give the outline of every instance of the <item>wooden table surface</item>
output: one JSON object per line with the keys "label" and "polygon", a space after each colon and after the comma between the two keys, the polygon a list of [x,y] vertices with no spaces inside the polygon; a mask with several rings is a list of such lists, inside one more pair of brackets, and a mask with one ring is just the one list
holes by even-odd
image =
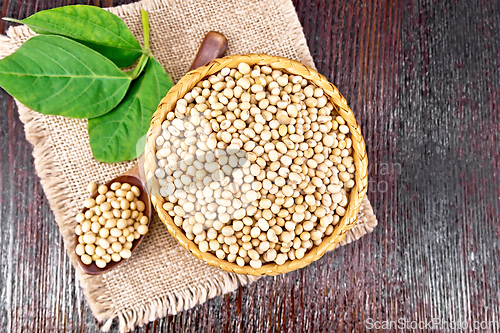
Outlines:
{"label": "wooden table surface", "polygon": [[[318,69],[341,89],[362,126],[371,164],[369,195],[380,223],[376,230],[359,241],[339,249],[306,268],[281,276],[264,278],[253,284],[174,316],[169,316],[141,328],[136,332],[341,332],[363,332],[376,321],[427,322],[434,318],[451,323],[467,321],[471,328],[475,323],[500,321],[500,240],[500,161],[499,157],[500,143],[500,2],[496,0],[360,1],[296,0],[295,5]],[[13,100],[2,90],[0,94],[0,332],[99,332],[99,326],[86,303],[66,254],[51,211],[34,170],[31,146],[26,140]],[[2,16],[23,18],[37,11],[77,2],[73,0],[1,0]],[[0,33],[11,24],[1,22]],[[95,5],[110,5],[96,0]]]}

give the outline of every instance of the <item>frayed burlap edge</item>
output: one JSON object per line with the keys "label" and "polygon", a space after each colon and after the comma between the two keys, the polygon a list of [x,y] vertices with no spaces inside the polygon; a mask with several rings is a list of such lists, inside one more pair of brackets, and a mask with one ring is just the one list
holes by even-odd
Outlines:
{"label": "frayed burlap edge", "polygon": [[[97,320],[104,323],[102,327],[103,332],[109,330],[115,318],[118,318],[119,330],[124,332],[170,314],[171,315],[190,308],[216,296],[233,291],[240,285],[244,285],[256,281],[259,277],[229,274],[218,280],[213,280],[201,285],[179,290],[166,296],[152,300],[138,308],[132,308],[116,311],[110,293],[103,280],[83,273],[76,263],[76,255],[73,250],[74,244],[74,229],[65,222],[73,218],[77,212],[69,209],[72,197],[64,175],[58,167],[59,162],[52,145],[45,121],[42,115],[29,109],[16,100],[21,120],[24,124],[27,139],[33,146],[33,152],[35,168],[64,240],[65,248],[76,271],[76,274],[88,303]],[[289,24],[288,28],[292,30],[297,51],[304,64],[315,67],[304,37],[295,9],[288,0],[280,0],[275,3],[281,10]],[[357,225],[348,232],[341,245],[347,244],[372,231],[377,224],[372,208],[366,196],[360,208]],[[16,48],[10,39],[25,40],[32,36],[32,32],[25,26],[8,29],[7,36],[0,36],[0,59],[14,52]],[[141,2],[112,8],[109,10],[116,14],[139,14],[141,8],[147,10],[154,10],[166,7],[175,0],[160,1],[156,0],[145,0]]]}

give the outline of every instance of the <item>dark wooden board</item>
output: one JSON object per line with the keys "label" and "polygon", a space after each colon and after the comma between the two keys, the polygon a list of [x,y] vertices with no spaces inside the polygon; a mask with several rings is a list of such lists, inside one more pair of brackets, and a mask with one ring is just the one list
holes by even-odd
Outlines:
{"label": "dark wooden board", "polygon": [[[436,318],[447,321],[500,321],[499,289],[500,221],[499,147],[500,143],[500,38],[500,4],[497,0],[363,1],[294,0],[297,11],[318,69],[341,89],[362,126],[371,164],[369,195],[381,225],[374,232],[355,243],[339,249],[306,268],[283,276],[269,277],[174,316],[168,316],[135,331],[140,332],[357,332],[366,330],[366,319],[426,321]],[[64,251],[62,241],[34,170],[31,147],[24,137],[24,132],[12,99],[2,90],[0,94],[0,332],[99,332],[99,326],[86,304]],[[2,0],[2,16],[23,18],[39,10],[78,2],[73,0]],[[97,1],[79,2],[105,6],[109,2]]]}

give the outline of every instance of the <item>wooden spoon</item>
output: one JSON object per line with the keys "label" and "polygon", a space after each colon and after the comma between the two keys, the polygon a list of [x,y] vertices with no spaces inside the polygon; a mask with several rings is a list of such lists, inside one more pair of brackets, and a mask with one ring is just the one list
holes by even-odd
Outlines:
{"label": "wooden spoon", "polygon": [[[145,209],[143,214],[149,218],[148,228],[151,221],[152,213],[152,208],[150,198],[145,185],[144,164],[144,155],[142,155],[136,164],[132,169],[110,181],[105,184],[109,189],[111,184],[115,182],[128,183],[132,186],[136,186],[141,190],[141,195],[139,199],[145,203]],[[214,59],[222,56],[226,49],[227,45],[227,39],[221,34],[210,30],[206,35],[191,66],[190,70],[198,68]],[[103,268],[98,268],[94,261],[89,265],[85,265],[81,260],[80,256],[77,255],[77,261],[81,269],[86,273],[92,275],[102,274],[114,268],[123,262],[124,258],[117,262],[111,261]],[[144,235],[133,242],[133,247],[129,250],[132,252],[136,249],[144,237]],[[100,194],[96,191],[90,196],[95,199]],[[78,237],[75,233],[76,238],[75,245],[75,250],[78,243]],[[85,208],[81,211],[84,213],[89,209]]]}

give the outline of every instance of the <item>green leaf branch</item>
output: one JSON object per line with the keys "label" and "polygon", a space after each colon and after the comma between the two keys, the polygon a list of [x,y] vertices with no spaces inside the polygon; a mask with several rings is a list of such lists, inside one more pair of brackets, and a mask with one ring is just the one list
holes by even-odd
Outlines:
{"label": "green leaf branch", "polygon": [[143,31],[144,39],[144,51],[148,52],[150,55],[150,51],[149,46],[150,48],[149,41],[149,21],[148,14],[145,10],[141,9],[141,14]]}
{"label": "green leaf branch", "polygon": [[144,44],[143,53],[139,59],[137,66],[131,71],[129,75],[132,79],[136,79],[141,73],[145,67],[148,61],[148,58],[153,56],[152,55],[149,48],[149,20],[147,12],[145,10],[141,10],[141,14],[143,31]]}
{"label": "green leaf branch", "polygon": [[[150,50],[149,21],[147,11],[141,10],[144,44],[142,48],[129,29],[119,17],[105,10],[93,6],[75,5],[57,8],[39,12],[23,20],[3,18],[8,21],[25,24],[38,34],[27,41],[15,52],[0,61],[0,86],[25,105],[38,112],[48,115],[56,115],[89,120],[88,128],[90,145],[96,159],[103,162],[112,163],[137,158],[136,144],[149,128],[150,119],[160,100],[168,91],[172,85],[170,78],[160,65],[153,57]],[[119,69],[129,67],[137,63],[132,70],[125,72]]]}

